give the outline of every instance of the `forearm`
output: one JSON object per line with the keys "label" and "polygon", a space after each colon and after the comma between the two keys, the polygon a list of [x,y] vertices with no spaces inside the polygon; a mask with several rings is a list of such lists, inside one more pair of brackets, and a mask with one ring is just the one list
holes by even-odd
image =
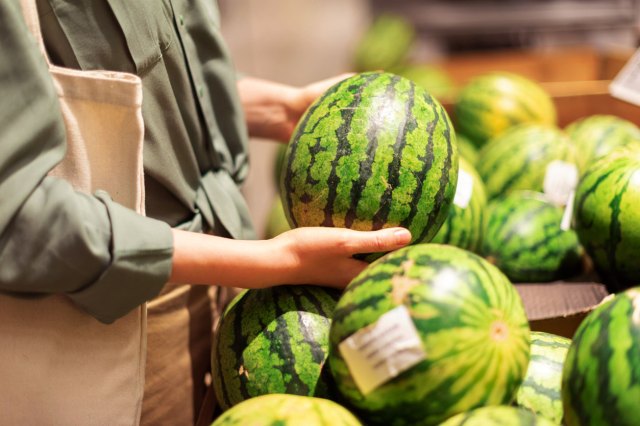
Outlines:
{"label": "forearm", "polygon": [[238,81],[238,89],[250,136],[255,137],[283,141],[287,141],[295,125],[290,119],[293,113],[292,106],[295,99],[297,89],[291,86],[249,77],[245,77]]}

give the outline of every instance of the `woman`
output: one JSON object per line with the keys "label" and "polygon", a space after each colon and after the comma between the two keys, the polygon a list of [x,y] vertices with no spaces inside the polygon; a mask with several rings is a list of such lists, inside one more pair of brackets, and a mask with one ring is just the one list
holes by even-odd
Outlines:
{"label": "woman", "polygon": [[[219,32],[218,12],[210,0],[119,1],[115,0],[37,0],[37,8],[47,52],[54,64],[78,70],[108,70],[137,75],[142,81],[146,218],[115,202],[105,193],[89,195],[75,191],[66,180],[47,175],[64,158],[65,130],[47,69],[14,2],[0,2],[0,81],[2,93],[0,107],[0,291],[11,296],[1,296],[0,331],[5,346],[0,352],[0,380],[6,390],[0,400],[0,411],[11,424],[39,421],[72,424],[138,424],[178,424],[209,423],[206,376],[212,326],[230,295],[226,289],[233,287],[256,288],[282,284],[311,283],[342,287],[366,265],[351,258],[353,253],[392,250],[409,242],[408,231],[396,229],[365,233],[339,229],[297,229],[268,241],[254,241],[249,217],[238,188],[247,173],[246,134],[286,141],[307,105],[334,81],[326,81],[300,89],[248,78],[237,81]],[[143,402],[136,395],[143,381],[122,377],[127,368],[146,369]],[[38,298],[56,294],[73,303],[51,309]],[[144,323],[144,312],[131,320],[132,313],[148,302],[148,322]],[[147,360],[133,366],[132,353],[143,354],[147,344]],[[111,330],[127,321],[135,325],[120,334]]]}

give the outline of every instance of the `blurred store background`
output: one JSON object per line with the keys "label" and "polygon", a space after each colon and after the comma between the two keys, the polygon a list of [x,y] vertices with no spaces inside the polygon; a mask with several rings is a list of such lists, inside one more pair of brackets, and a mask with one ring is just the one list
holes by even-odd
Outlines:
{"label": "blurred store background", "polygon": [[[223,30],[238,70],[250,75],[296,85],[301,85],[354,69],[360,61],[361,67],[374,66],[358,59],[362,39],[373,23],[384,17],[398,18],[407,26],[398,28],[391,20],[380,32],[388,31],[395,34],[394,42],[389,45],[390,55],[401,47],[404,32],[411,31],[411,45],[401,67],[410,64],[426,64],[444,72],[454,87],[476,74],[499,66],[549,84],[549,90],[559,92],[606,90],[597,82],[610,80],[639,44],[640,0],[502,0],[498,1],[466,0],[433,1],[411,0],[219,0]],[[262,233],[276,190],[273,178],[273,165],[278,145],[272,142],[257,143],[251,145],[252,167],[245,191],[258,232]],[[444,98],[454,95],[454,91],[441,94]]]}

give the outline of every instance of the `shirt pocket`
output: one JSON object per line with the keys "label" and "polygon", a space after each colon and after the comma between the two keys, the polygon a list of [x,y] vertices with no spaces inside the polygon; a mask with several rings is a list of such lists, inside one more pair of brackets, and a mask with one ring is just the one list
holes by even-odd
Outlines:
{"label": "shirt pocket", "polygon": [[134,63],[137,74],[142,75],[162,59],[164,52],[168,50],[172,43],[174,30],[173,25],[173,14],[171,6],[166,0],[109,0],[108,2],[122,32],[131,57]]}

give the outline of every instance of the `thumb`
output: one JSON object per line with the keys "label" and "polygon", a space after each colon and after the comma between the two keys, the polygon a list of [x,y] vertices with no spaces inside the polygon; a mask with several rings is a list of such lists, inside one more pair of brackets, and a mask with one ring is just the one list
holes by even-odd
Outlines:
{"label": "thumb", "polygon": [[394,228],[388,228],[375,231],[351,231],[347,241],[343,244],[344,254],[351,255],[361,253],[384,252],[394,250],[402,247],[408,244],[411,240],[411,235],[408,229],[396,227]]}

